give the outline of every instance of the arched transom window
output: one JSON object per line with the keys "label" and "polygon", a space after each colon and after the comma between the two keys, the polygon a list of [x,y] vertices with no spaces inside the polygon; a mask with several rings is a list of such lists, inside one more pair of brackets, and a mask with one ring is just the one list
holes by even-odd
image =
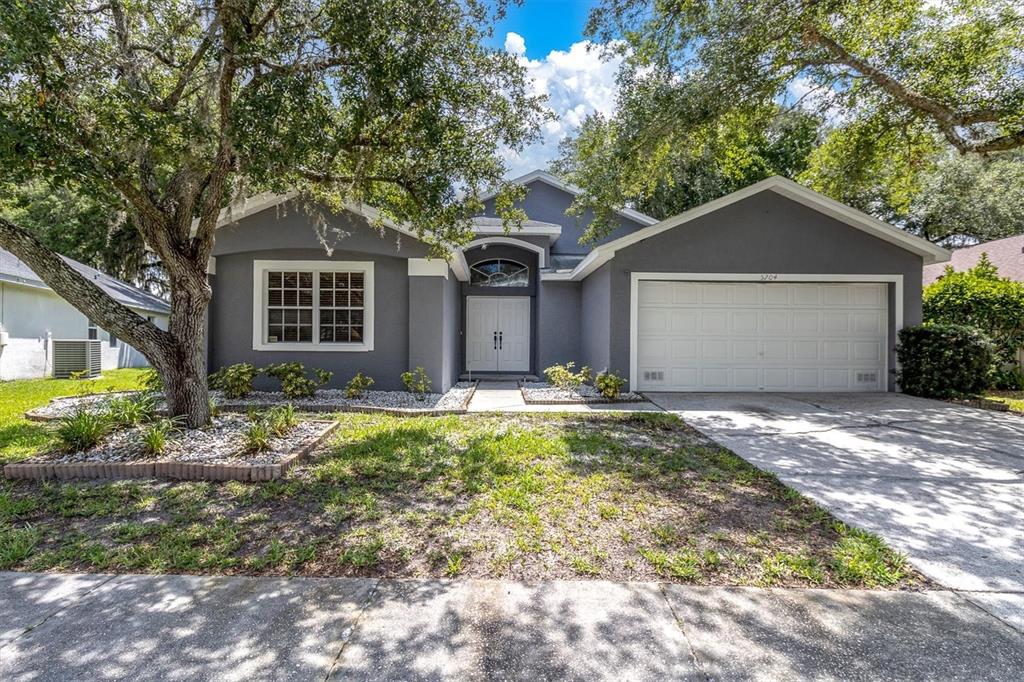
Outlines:
{"label": "arched transom window", "polygon": [[494,259],[477,263],[471,266],[471,274],[470,283],[475,286],[496,287],[524,287],[529,285],[529,268],[521,263],[506,259]]}

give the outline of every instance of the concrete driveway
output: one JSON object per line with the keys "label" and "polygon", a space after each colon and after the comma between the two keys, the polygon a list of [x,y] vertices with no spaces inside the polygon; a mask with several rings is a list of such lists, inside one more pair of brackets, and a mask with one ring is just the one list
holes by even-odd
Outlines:
{"label": "concrete driveway", "polygon": [[881,535],[893,546],[906,553],[917,568],[943,586],[963,592],[971,600],[1024,631],[1024,417],[964,407],[897,394],[705,394],[665,393],[650,395],[654,402],[756,465],[777,474],[787,484],[810,496],[844,521]]}

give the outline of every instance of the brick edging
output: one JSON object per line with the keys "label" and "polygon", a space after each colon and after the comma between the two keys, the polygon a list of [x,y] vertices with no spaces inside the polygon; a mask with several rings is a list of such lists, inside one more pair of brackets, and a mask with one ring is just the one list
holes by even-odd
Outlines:
{"label": "brick edging", "polygon": [[327,425],[317,436],[301,447],[291,452],[274,464],[205,463],[171,460],[162,460],[143,462],[77,462],[71,463],[37,462],[12,463],[3,467],[3,475],[9,479],[36,480],[63,480],[76,479],[109,480],[164,478],[183,480],[226,481],[266,481],[281,478],[297,462],[306,457],[340,426],[337,421],[312,420],[305,423],[321,423]]}

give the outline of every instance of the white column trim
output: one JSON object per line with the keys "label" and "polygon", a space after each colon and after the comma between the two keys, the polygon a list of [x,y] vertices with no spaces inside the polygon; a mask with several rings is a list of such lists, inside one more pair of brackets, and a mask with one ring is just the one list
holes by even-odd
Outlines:
{"label": "white column trim", "polygon": [[408,261],[408,276],[440,276],[448,279],[449,265],[447,261],[441,259],[411,258]]}

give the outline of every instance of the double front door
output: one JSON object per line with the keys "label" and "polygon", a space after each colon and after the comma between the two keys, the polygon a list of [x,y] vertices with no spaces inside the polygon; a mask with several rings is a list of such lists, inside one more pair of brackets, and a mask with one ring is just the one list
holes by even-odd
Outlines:
{"label": "double front door", "polygon": [[530,368],[530,298],[505,296],[488,297],[468,296],[467,301],[466,370],[480,372],[494,371],[528,372]]}

